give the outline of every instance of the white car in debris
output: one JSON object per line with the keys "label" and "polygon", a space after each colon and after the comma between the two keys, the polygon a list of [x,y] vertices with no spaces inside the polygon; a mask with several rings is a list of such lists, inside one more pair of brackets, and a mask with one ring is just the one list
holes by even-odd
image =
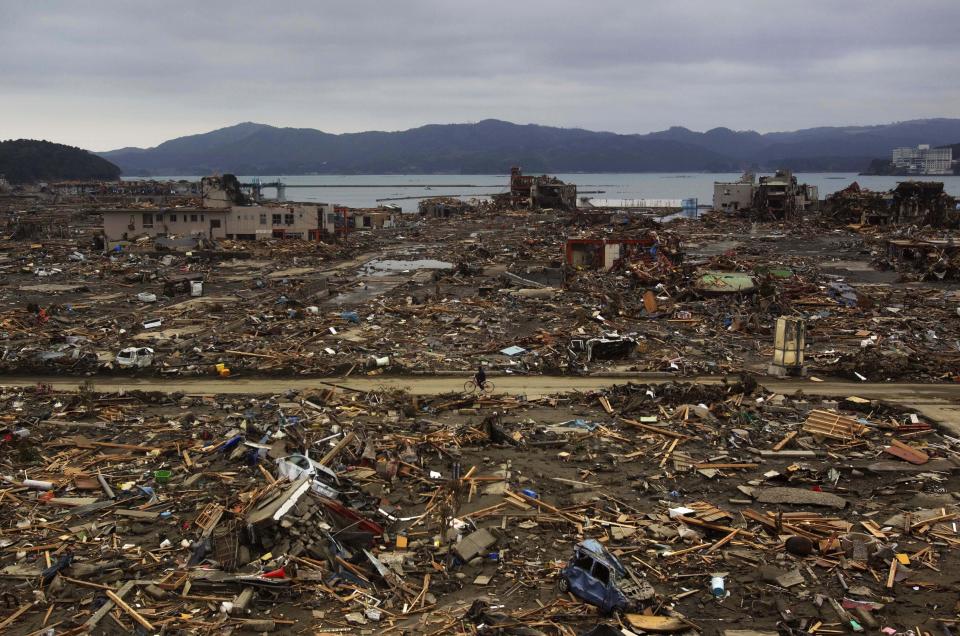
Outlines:
{"label": "white car in debris", "polygon": [[314,492],[330,499],[339,500],[340,492],[333,486],[339,486],[339,481],[335,472],[331,469],[301,454],[294,454],[276,460],[279,474],[291,481],[295,481],[307,475],[311,478],[311,487]]}
{"label": "white car in debris", "polygon": [[143,368],[151,365],[154,358],[154,349],[147,347],[129,347],[121,350],[116,356],[116,362],[120,367],[127,368]]}

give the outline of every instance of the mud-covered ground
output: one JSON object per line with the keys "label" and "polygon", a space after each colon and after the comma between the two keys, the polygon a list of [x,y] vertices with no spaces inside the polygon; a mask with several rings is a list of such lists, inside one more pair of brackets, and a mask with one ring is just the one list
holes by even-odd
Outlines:
{"label": "mud-covered ground", "polygon": [[[139,616],[166,633],[219,633],[268,627],[276,633],[583,633],[595,625],[627,625],[627,615],[608,615],[557,588],[558,574],[579,541],[594,538],[657,592],[645,611],[686,621],[674,631],[744,629],[840,633],[852,618],[872,632],[880,628],[939,632],[937,621],[957,618],[956,442],[905,409],[867,400],[776,395],[748,383],[715,385],[621,385],[599,392],[574,392],[533,399],[455,393],[422,397],[395,391],[313,390],[276,395],[100,394],[93,389],[70,394],[7,389],[1,396],[5,432],[0,502],[0,583],[8,605],[0,619],[23,610],[8,633],[28,634],[52,625],[57,635],[82,626],[104,601],[107,588],[117,593],[133,580],[124,597]],[[340,503],[359,515],[352,520],[310,494],[274,523],[253,522],[256,512],[290,487],[276,459],[304,451],[337,472]],[[97,631],[126,634],[140,628],[131,612],[116,608],[99,619]],[[834,440],[804,429],[814,409],[833,417]],[[210,504],[223,506],[207,546],[201,541]],[[467,560],[459,556],[478,530],[492,539]],[[254,591],[249,606],[227,612],[246,587]],[[717,598],[708,587],[712,576],[724,575],[725,593]],[[896,439],[916,465],[885,451]],[[480,598],[492,606],[485,614],[467,611]],[[830,599],[851,615],[838,617]]]}
{"label": "mud-covered ground", "polygon": [[[956,283],[921,281],[875,265],[886,255],[884,236],[819,225],[750,224],[747,220],[710,215],[701,221],[679,220],[660,226],[647,218],[615,219],[603,214],[487,210],[449,219],[410,218],[406,227],[380,231],[358,231],[332,244],[298,241],[230,242],[189,254],[157,251],[150,240],[140,239],[107,254],[93,246],[100,215],[61,206],[43,213],[61,215],[69,231],[15,238],[25,225],[13,202],[0,200],[0,226],[9,229],[0,239],[0,372],[10,374],[215,376],[220,363],[236,375],[269,377],[468,372],[482,365],[492,371],[571,376],[620,369],[688,376],[765,370],[772,357],[774,323],[782,314],[806,319],[806,362],[812,374],[870,381],[951,381],[960,374],[956,311],[960,303]],[[664,242],[679,240],[683,259],[674,265],[625,262],[607,273],[565,263],[565,241],[571,237],[645,239],[652,231]],[[708,293],[696,286],[705,271],[735,272],[753,277],[757,290],[749,293]],[[632,347],[613,356],[588,356],[579,343],[609,337],[631,339]],[[155,354],[143,368],[120,367],[115,356],[127,347],[150,347]],[[191,298],[186,287],[169,287],[185,275],[203,277],[203,297]],[[655,295],[655,308],[643,302],[648,291]],[[507,347],[520,347],[519,353],[503,354]]]}

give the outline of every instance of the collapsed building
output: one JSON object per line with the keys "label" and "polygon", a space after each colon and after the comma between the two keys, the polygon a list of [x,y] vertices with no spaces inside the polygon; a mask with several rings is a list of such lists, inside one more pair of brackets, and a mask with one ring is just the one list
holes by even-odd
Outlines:
{"label": "collapsed building", "polygon": [[772,221],[799,220],[805,212],[817,209],[819,202],[817,186],[800,183],[790,170],[781,169],[771,176],[764,176],[759,178],[759,182],[754,190],[751,211],[754,220]]}
{"label": "collapsed building", "polygon": [[871,226],[908,225],[927,226],[937,228],[955,227],[957,223],[956,200],[944,191],[943,182],[919,181],[899,182],[893,190],[883,193],[861,188],[857,182],[827,197],[822,216],[838,223]]}
{"label": "collapsed building", "polygon": [[510,185],[510,192],[494,196],[495,203],[516,209],[522,208],[529,209],[544,209],[548,208],[569,209],[576,209],[577,189],[575,184],[568,184],[556,178],[545,175],[537,176],[523,175],[521,169],[515,166],[511,168]]}
{"label": "collapsed building", "polygon": [[902,272],[912,272],[918,274],[920,279],[925,281],[960,280],[960,245],[951,238],[945,239],[921,239],[891,239],[887,241],[887,258]]}
{"label": "collapsed building", "polygon": [[394,208],[390,207],[369,208],[357,209],[344,206],[334,206],[333,212],[327,211],[324,221],[324,231],[329,235],[344,235],[357,230],[375,230],[396,227],[400,224],[401,213]]}
{"label": "collapsed building", "polygon": [[565,263],[573,268],[609,271],[631,262],[655,263],[665,259],[673,265],[679,264],[682,258],[680,241],[672,234],[667,234],[663,240],[656,231],[649,231],[643,237],[619,238],[571,237],[565,241]]}
{"label": "collapsed building", "polygon": [[451,218],[472,210],[476,207],[463,200],[453,197],[447,197],[443,196],[426,199],[419,202],[418,207],[419,214],[428,218]]}
{"label": "collapsed building", "polygon": [[234,175],[227,175],[201,178],[199,205],[168,207],[127,207],[103,210],[103,235],[107,241],[125,241],[140,237],[189,237],[213,240],[259,240],[290,238],[318,241],[357,230],[393,227],[399,224],[400,216],[395,209],[355,209],[324,203],[275,202],[257,203],[244,192],[244,188]]}

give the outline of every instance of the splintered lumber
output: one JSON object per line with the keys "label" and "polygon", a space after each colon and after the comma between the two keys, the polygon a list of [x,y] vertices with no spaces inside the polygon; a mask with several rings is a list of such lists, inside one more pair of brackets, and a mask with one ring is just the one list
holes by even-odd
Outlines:
{"label": "splintered lumber", "polygon": [[790,442],[798,433],[794,430],[789,432],[785,437],[772,447],[772,450],[778,452],[782,450],[786,444]]}
{"label": "splintered lumber", "polygon": [[740,529],[734,529],[734,530],[721,539],[714,543],[706,552],[708,554],[713,552],[729,542],[740,532]]}
{"label": "splintered lumber", "polygon": [[202,529],[202,537],[206,538],[210,535],[221,518],[224,512],[224,507],[216,502],[210,503],[199,513],[193,523]]}
{"label": "splintered lumber", "polygon": [[891,561],[885,586],[888,588],[892,588],[895,581],[898,564],[898,562],[896,558],[890,560]]}
{"label": "splintered lumber", "polygon": [[680,439],[674,438],[669,447],[664,454],[659,464],[660,468],[664,466],[677,445]]}
{"label": "splintered lumber", "polygon": [[224,353],[227,354],[240,356],[247,357],[270,358],[275,359],[280,359],[280,356],[268,354],[264,354],[251,352],[247,352],[235,350],[225,350]]}
{"label": "splintered lumber", "polygon": [[548,511],[552,512],[573,523],[579,523],[580,519],[553,506],[541,500],[530,497],[523,493],[516,493],[511,491],[509,495],[517,496],[527,503],[538,507],[547,509]]}
{"label": "splintered lumber", "polygon": [[341,439],[334,448],[329,451],[318,463],[322,465],[326,465],[330,462],[348,445],[356,438],[355,432],[351,431]]}
{"label": "splintered lumber", "polygon": [[714,506],[708,502],[704,501],[698,501],[689,504],[686,506],[695,511],[697,519],[710,523],[716,522],[722,519],[728,519],[733,518],[731,514]]}
{"label": "splintered lumber", "polygon": [[[91,629],[97,625],[115,606],[115,601],[111,597],[85,622],[84,627]],[[136,582],[132,581],[128,581],[115,593],[111,592],[111,596],[117,598],[121,598],[134,588]]]}
{"label": "splintered lumber", "polygon": [[634,427],[654,433],[673,438],[688,439],[689,436],[681,433],[646,424],[635,420],[622,418],[620,421]]}
{"label": "splintered lumber", "polygon": [[885,534],[877,523],[871,520],[862,520],[860,523],[869,533],[875,537],[884,540],[888,539],[886,534]]}
{"label": "splintered lumber", "polygon": [[925,526],[935,524],[954,519],[959,515],[956,513],[952,513],[948,514],[944,514],[939,516],[929,518],[925,520],[915,523],[910,526],[910,531],[915,531]]}
{"label": "splintered lumber", "polygon": [[843,416],[829,411],[813,410],[809,415],[801,430],[817,436],[848,442],[863,434],[868,428],[852,417]]}
{"label": "splintered lumber", "polygon": [[639,629],[650,632],[674,632],[687,630],[691,627],[682,620],[676,617],[635,614],[626,614],[625,617],[630,626]]}
{"label": "splintered lumber", "polygon": [[18,618],[27,611],[33,606],[33,602],[28,602],[23,605],[19,608],[11,615],[1,622],[0,623],[0,630],[4,629],[12,624]]}
{"label": "splintered lumber", "polygon": [[760,465],[756,463],[711,463],[698,463],[693,466],[697,469],[727,469],[731,470],[736,469],[755,469]]}
{"label": "splintered lumber", "polygon": [[754,533],[744,530],[718,524],[709,523],[696,518],[689,517],[682,515],[678,515],[675,519],[689,525],[693,525],[719,531],[730,533],[737,530],[739,535],[752,538],[756,536]]}
{"label": "splintered lumber", "polygon": [[927,463],[930,459],[928,454],[922,451],[912,447],[896,439],[892,439],[890,445],[884,448],[884,452],[916,465],[921,465]]}
{"label": "splintered lumber", "polygon": [[107,590],[106,594],[114,603],[128,614],[138,623],[146,629],[151,631],[155,630],[154,626],[116,594],[111,590]]}
{"label": "splintered lumber", "polygon": [[815,458],[823,454],[822,452],[807,450],[781,450],[777,451],[771,450],[758,450],[755,452],[764,458]]}

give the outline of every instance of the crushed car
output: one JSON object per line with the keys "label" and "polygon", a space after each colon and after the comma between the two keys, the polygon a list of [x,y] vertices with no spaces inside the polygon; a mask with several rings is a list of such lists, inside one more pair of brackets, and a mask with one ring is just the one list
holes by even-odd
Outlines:
{"label": "crushed car", "polygon": [[121,350],[116,356],[116,361],[117,365],[123,368],[143,368],[148,367],[152,364],[154,357],[154,349],[147,347],[129,347]]}
{"label": "crushed car", "polygon": [[293,454],[276,460],[279,474],[292,482],[304,477],[310,477],[311,489],[319,495],[336,500],[340,500],[340,493],[338,489],[340,485],[339,479],[334,471],[302,454]]}
{"label": "crushed car", "polygon": [[558,585],[561,592],[569,592],[586,603],[596,606],[604,614],[615,612],[629,612],[638,610],[642,604],[654,597],[655,591],[648,581],[638,577],[611,554],[596,540],[588,539],[576,545],[572,557],[566,566],[560,571]]}

